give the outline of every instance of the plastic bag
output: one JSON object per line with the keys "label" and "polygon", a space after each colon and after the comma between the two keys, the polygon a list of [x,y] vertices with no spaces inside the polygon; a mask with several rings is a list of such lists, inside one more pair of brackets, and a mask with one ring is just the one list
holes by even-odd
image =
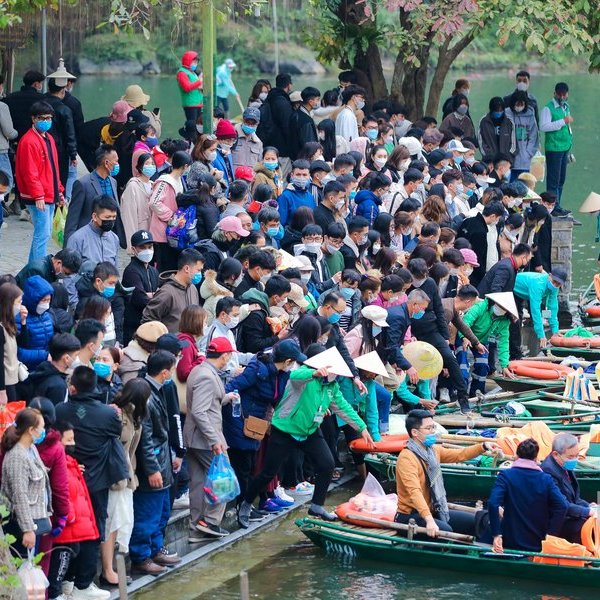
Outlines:
{"label": "plastic bag", "polygon": [[360,493],[349,500],[349,502],[355,510],[381,515],[396,512],[398,499],[396,494],[390,494],[386,495],[380,484],[374,476],[369,473],[362,488]]}
{"label": "plastic bag", "polygon": [[64,230],[66,222],[68,210],[66,206],[58,207],[56,208],[53,220],[52,231],[52,238],[57,244],[61,249],[64,244]]}
{"label": "plastic bag", "polygon": [[33,562],[34,556],[34,549],[28,549],[28,557],[18,570],[18,574],[26,591],[28,600],[45,600],[46,594],[46,590],[49,586],[49,582],[44,574],[43,570],[39,566],[35,566]]}
{"label": "plastic bag", "polygon": [[543,182],[545,178],[546,166],[546,158],[539,150],[533,157],[531,161],[530,168],[530,173],[534,175],[538,182]]}
{"label": "plastic bag", "polygon": [[5,405],[0,405],[0,439],[7,428],[13,424],[17,413],[22,410],[26,407],[25,401],[18,401],[14,402],[10,402]]}
{"label": "plastic bag", "polygon": [[234,499],[240,494],[240,488],[238,480],[226,454],[222,453],[214,456],[204,486],[204,492],[208,503],[212,505],[225,503]]}

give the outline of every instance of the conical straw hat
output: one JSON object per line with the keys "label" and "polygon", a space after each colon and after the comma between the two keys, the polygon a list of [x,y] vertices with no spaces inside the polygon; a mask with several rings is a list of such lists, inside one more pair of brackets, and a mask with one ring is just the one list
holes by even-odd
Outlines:
{"label": "conical straw hat", "polygon": [[353,377],[352,373],[339,352],[335,346],[304,361],[304,365],[318,369],[325,367],[330,373],[340,376],[349,377]]}
{"label": "conical straw hat", "polygon": [[486,297],[494,302],[517,318],[519,317],[513,293],[511,292],[503,292],[501,293],[496,293],[486,294]]}
{"label": "conical straw hat", "polygon": [[355,366],[359,369],[383,376],[388,376],[387,370],[383,362],[376,351],[373,351],[365,355],[361,356],[354,359]]}
{"label": "conical straw hat", "polygon": [[578,211],[584,213],[589,213],[593,212],[600,211],[600,194],[594,192],[590,192],[590,193]]}
{"label": "conical straw hat", "polygon": [[428,343],[420,341],[414,341],[403,346],[402,353],[411,364],[415,368],[420,379],[428,380],[438,376],[442,370],[443,366],[443,360],[441,354],[435,347]]}

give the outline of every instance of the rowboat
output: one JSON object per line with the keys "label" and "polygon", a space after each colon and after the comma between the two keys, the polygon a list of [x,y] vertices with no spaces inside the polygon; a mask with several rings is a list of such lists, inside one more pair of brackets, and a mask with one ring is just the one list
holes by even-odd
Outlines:
{"label": "rowboat", "polygon": [[492,553],[490,546],[474,543],[459,543],[448,541],[417,541],[403,537],[393,530],[368,528],[344,523],[331,523],[311,518],[305,518],[295,521],[300,531],[314,543],[330,554],[337,554],[352,559],[369,559],[426,568],[434,567],[455,572],[456,578],[460,572],[466,582],[475,575],[491,575],[510,579],[531,579],[546,583],[567,584],[587,588],[596,588],[596,594],[600,584],[600,559],[588,559],[593,566],[577,567],[533,562],[534,557],[556,560],[574,558],[555,555],[507,550],[501,555]]}
{"label": "rowboat", "polygon": [[[484,500],[488,498],[500,468],[481,466],[476,465],[472,460],[464,463],[444,464],[440,465],[448,498],[464,500]],[[578,468],[576,472],[582,498],[591,502],[596,502],[600,488],[600,470]],[[395,481],[395,469],[397,456],[392,454],[379,453],[365,455],[365,461],[369,466],[383,477],[391,481]]]}
{"label": "rowboat", "polygon": [[493,382],[503,390],[517,393],[537,390],[542,389],[546,389],[558,391],[564,387],[564,382],[558,382],[555,380],[549,380],[537,379],[526,377],[520,377],[510,378],[498,375],[490,378]]}
{"label": "rowboat", "polygon": [[546,352],[553,355],[553,356],[560,357],[574,356],[582,360],[592,362],[600,360],[600,348],[574,347],[555,346],[548,344],[545,349]]}

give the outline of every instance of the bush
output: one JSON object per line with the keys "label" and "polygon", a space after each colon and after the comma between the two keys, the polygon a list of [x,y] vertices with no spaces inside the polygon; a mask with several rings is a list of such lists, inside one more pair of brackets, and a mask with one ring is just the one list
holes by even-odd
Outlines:
{"label": "bush", "polygon": [[104,33],[94,35],[85,39],[82,45],[81,51],[81,55],[97,64],[101,64],[117,60],[138,60],[143,64],[155,59],[155,51],[152,46],[152,42],[145,39],[143,35],[139,34],[111,33]]}

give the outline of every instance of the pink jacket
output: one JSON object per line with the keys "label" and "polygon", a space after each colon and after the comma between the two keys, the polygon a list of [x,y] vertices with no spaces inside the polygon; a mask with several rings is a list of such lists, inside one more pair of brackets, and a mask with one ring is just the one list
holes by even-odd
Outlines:
{"label": "pink jacket", "polygon": [[177,210],[176,196],[183,191],[181,180],[173,178],[172,175],[161,175],[156,181],[153,186],[149,201],[149,205],[151,213],[150,226],[150,231],[155,242],[160,243],[167,243],[166,228],[169,221],[173,215]]}

